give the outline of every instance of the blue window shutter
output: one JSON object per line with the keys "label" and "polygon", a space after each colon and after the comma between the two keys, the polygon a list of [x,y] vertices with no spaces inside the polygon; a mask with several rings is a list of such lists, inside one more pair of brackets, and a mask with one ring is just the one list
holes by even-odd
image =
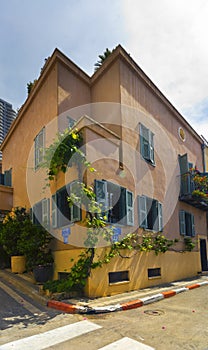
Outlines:
{"label": "blue window shutter", "polygon": [[108,210],[109,208],[108,204],[107,187],[107,182],[104,180],[95,180],[94,185],[96,197],[97,202],[101,205],[101,208],[103,212],[109,211]]}
{"label": "blue window shutter", "polygon": [[37,203],[33,206],[32,210],[33,214],[33,223],[37,225],[41,225],[42,221],[42,201],[41,201]]}
{"label": "blue window shutter", "polygon": [[[80,221],[81,219],[81,204],[79,203],[74,203],[70,209],[70,220],[71,222]],[[78,194],[79,189],[77,181],[75,181],[70,184],[70,194],[73,193],[78,196],[79,196],[79,192]]]}
{"label": "blue window shutter", "polygon": [[145,159],[149,159],[150,158],[149,151],[149,132],[147,128],[144,125],[140,124],[140,150],[141,154]]}
{"label": "blue window shutter", "polygon": [[58,227],[62,227],[67,225],[69,224],[70,212],[69,204],[67,199],[68,195],[68,194],[66,186],[64,186],[64,187],[58,190],[56,194],[57,198],[57,221]]}
{"label": "blue window shutter", "polygon": [[53,196],[52,194],[52,227],[55,228],[57,227],[57,197],[55,193]]}
{"label": "blue window shutter", "polygon": [[191,219],[192,229],[191,236],[193,236],[194,238],[195,234],[195,229],[194,216],[195,215],[191,214]]}
{"label": "blue window shutter", "polygon": [[39,133],[35,138],[35,142],[34,147],[35,145],[35,170],[38,167],[43,160],[44,153],[45,147],[45,128],[42,128],[42,129]]}
{"label": "blue window shutter", "polygon": [[139,226],[145,228],[147,228],[147,214],[146,197],[144,196],[138,196],[138,210],[139,222]]}
{"label": "blue window shutter", "polygon": [[4,173],[4,185],[7,186],[11,187],[12,185],[12,169],[8,170],[7,169]]}
{"label": "blue window shutter", "polygon": [[130,191],[126,190],[126,202],[127,218],[127,225],[129,225],[133,226],[134,224],[134,204],[133,193]]}
{"label": "blue window shutter", "polygon": [[189,173],[189,167],[188,158],[187,154],[183,154],[185,155],[179,155],[179,161],[181,180],[181,195],[183,195],[190,194],[191,190],[191,176]]}
{"label": "blue window shutter", "polygon": [[181,155],[183,156],[179,155],[179,161],[180,171],[181,175],[188,173],[189,169],[189,166],[187,153],[183,155]]}
{"label": "blue window shutter", "polygon": [[180,210],[179,214],[179,218],[180,234],[182,235],[186,235],[186,228],[185,215],[185,211],[181,210]]}
{"label": "blue window shutter", "polygon": [[162,209],[162,205],[159,201],[158,203],[158,231],[162,231],[163,229],[163,216]]}
{"label": "blue window shutter", "polygon": [[154,134],[148,129],[144,126],[145,125],[140,124],[140,152],[143,157],[144,158],[152,163],[154,163]]}
{"label": "blue window shutter", "polygon": [[50,223],[50,203],[49,199],[43,199],[42,202],[42,222],[44,226],[48,227]]}
{"label": "blue window shutter", "polygon": [[149,157],[151,162],[154,163],[154,135],[149,129]]}

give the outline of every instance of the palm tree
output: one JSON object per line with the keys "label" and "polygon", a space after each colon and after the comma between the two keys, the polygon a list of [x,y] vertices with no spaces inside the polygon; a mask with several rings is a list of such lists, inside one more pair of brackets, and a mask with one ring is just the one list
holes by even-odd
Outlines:
{"label": "palm tree", "polygon": [[103,63],[106,59],[112,52],[112,51],[107,48],[106,49],[103,54],[98,56],[100,60],[97,61],[94,65],[95,69],[94,67],[94,71],[96,71],[101,67]]}

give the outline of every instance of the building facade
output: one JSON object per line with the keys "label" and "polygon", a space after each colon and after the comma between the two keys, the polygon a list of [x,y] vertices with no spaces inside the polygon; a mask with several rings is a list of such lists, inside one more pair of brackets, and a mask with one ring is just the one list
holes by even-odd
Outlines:
{"label": "building facade", "polygon": [[[0,152],[0,220],[2,219],[7,211],[11,210],[12,206],[12,192],[11,188],[9,188],[4,187],[8,185],[10,187],[11,183],[8,178],[8,173],[4,174],[2,174],[2,152]],[[16,116],[16,112],[12,109],[12,105],[2,99],[0,99],[0,143],[1,145],[8,132],[12,123],[14,120]]]}
{"label": "building facade", "polygon": [[[0,144],[2,143],[5,137],[8,132],[10,127],[16,116],[16,112],[12,109],[12,105],[2,99],[0,99]],[[2,154],[0,152],[0,160],[1,158]]]}
{"label": "building facade", "polygon": [[[116,240],[134,232],[140,237],[151,234],[160,233],[169,239],[175,241],[175,246],[164,254],[155,255],[154,252],[124,252],[123,256],[114,257],[109,263],[91,272],[86,288],[86,294],[93,297],[113,294],[172,281],[196,275],[203,270],[207,270],[207,236],[206,213],[208,209],[208,202],[197,195],[196,170],[199,178],[204,172],[204,163],[202,149],[203,141],[200,137],[126,52],[122,47],[118,46],[106,60],[98,71],[90,77],[57,49],[48,60],[37,82],[19,113],[2,145],[3,157],[3,170],[10,180],[13,192],[13,206],[25,206],[33,209],[34,220],[43,222],[54,237],[52,245],[54,257],[54,278],[56,279],[69,272],[72,265],[84,248],[85,230],[82,224],[84,213],[83,208],[69,208],[67,198],[77,180],[94,188],[97,200],[104,207],[107,225],[115,227]],[[67,127],[74,128],[82,133],[82,149],[97,173],[92,173],[82,167],[69,166],[65,174],[59,173],[49,186],[45,186],[46,171],[39,166],[44,158],[44,149],[48,148],[53,141],[58,131],[62,132]],[[107,248],[105,242],[98,241],[95,259],[103,256]],[[195,247],[191,252],[186,249],[187,240],[195,242]],[[15,151],[17,144],[23,145],[18,149],[18,158]]]}

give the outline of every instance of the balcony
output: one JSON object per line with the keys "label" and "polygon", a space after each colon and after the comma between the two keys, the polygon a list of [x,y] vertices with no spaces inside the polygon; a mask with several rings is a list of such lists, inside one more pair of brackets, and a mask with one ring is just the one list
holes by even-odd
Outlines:
{"label": "balcony", "polygon": [[181,186],[179,199],[182,201],[187,203],[195,207],[204,211],[208,211],[208,173],[201,173],[195,170],[191,171],[190,169],[190,171],[182,175],[181,176]]}

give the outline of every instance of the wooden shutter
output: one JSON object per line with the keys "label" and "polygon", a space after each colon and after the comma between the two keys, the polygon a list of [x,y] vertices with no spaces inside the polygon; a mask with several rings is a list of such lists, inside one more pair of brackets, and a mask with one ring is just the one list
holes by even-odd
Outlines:
{"label": "wooden shutter", "polygon": [[40,225],[42,221],[42,201],[41,201],[37,203],[33,206],[32,210],[33,212],[33,223],[37,225]]}
{"label": "wooden shutter", "polygon": [[146,197],[144,196],[138,196],[138,210],[139,222],[139,226],[145,228],[147,228],[147,214]]}
{"label": "wooden shutter", "polygon": [[44,152],[45,144],[45,128],[43,128],[35,138],[35,168],[37,168],[39,164],[43,161]]}
{"label": "wooden shutter", "polygon": [[187,154],[183,154],[185,155],[179,155],[179,162],[181,178],[181,195],[183,195],[190,194],[191,190],[191,177],[189,173],[189,169],[188,158]]}
{"label": "wooden shutter", "polygon": [[42,221],[43,225],[48,227],[50,222],[50,203],[49,199],[43,199],[42,202]]}
{"label": "wooden shutter", "polygon": [[149,131],[144,125],[140,124],[140,151],[142,156],[146,159],[150,159],[149,150]]}
{"label": "wooden shutter", "polygon": [[58,191],[56,195],[57,195],[57,210],[58,226],[60,227],[65,226],[69,224],[70,212],[69,204],[67,199],[68,195],[68,193],[66,189],[66,187],[64,187]]}
{"label": "wooden shutter", "polygon": [[52,194],[52,227],[55,228],[57,227],[57,197],[55,193],[53,196]]}
{"label": "wooden shutter", "polygon": [[[80,204],[77,203],[77,205],[74,203],[70,209],[70,220],[71,222],[80,221],[81,219],[81,209]],[[78,189],[77,184],[78,186],[77,181],[75,181],[70,184],[70,194],[73,193],[77,195],[78,195],[77,191]]]}
{"label": "wooden shutter", "polygon": [[133,226],[134,224],[134,207],[133,203],[134,203],[133,197],[133,193],[130,191],[126,190],[126,203],[127,219],[127,225],[129,225]]}
{"label": "wooden shutter", "polygon": [[149,129],[149,158],[152,164],[153,162],[154,164],[154,135]]}
{"label": "wooden shutter", "polygon": [[162,209],[162,205],[159,201],[158,203],[158,231],[162,231],[163,229],[163,216]]}
{"label": "wooden shutter", "polygon": [[7,169],[4,173],[4,185],[6,186],[10,186],[11,188],[12,184],[12,169],[8,170]]}
{"label": "wooden shutter", "polygon": [[194,216],[195,215],[191,214],[191,221],[192,229],[191,236],[193,236],[194,238],[195,234],[195,229]]}
{"label": "wooden shutter", "polygon": [[185,211],[181,210],[179,213],[179,218],[180,234],[182,235],[186,235],[186,228],[185,215]]}
{"label": "wooden shutter", "polygon": [[95,180],[94,185],[96,197],[97,202],[101,205],[101,208],[103,212],[104,212],[108,211],[108,207],[109,207],[108,203],[107,188],[107,182],[104,180]]}

